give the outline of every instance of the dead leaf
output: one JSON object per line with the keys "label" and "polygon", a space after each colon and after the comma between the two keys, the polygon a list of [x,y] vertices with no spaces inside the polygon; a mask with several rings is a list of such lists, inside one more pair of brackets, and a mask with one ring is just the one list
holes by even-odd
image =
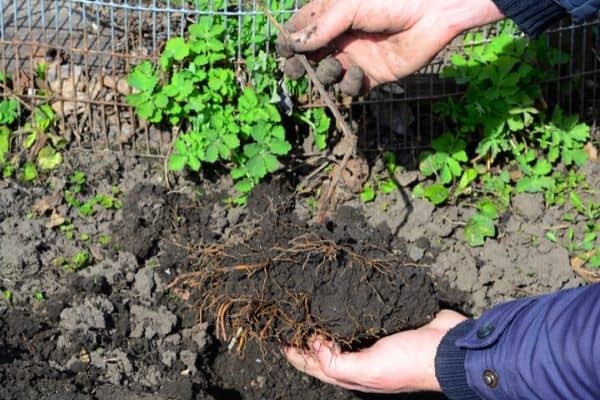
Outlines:
{"label": "dead leaf", "polygon": [[589,160],[592,161],[596,161],[598,158],[598,151],[594,144],[590,141],[583,148],[587,155]]}
{"label": "dead leaf", "polygon": [[99,246],[93,245],[88,247],[90,248],[89,249],[93,259],[96,261],[100,261],[104,260],[104,252]]}
{"label": "dead leaf", "polygon": [[584,258],[581,258],[577,256],[571,257],[570,264],[573,270],[581,277],[585,280],[590,283],[595,283],[600,282],[600,272],[594,272],[589,269],[585,268],[585,264],[587,259],[591,257],[595,254],[596,250],[592,250],[586,254]]}
{"label": "dead leaf", "polygon": [[47,224],[46,223],[46,228],[51,229],[60,226],[65,222],[65,218],[59,214],[59,212],[55,209],[53,209],[52,213]]}
{"label": "dead leaf", "polygon": [[519,167],[518,166],[515,168],[511,168],[509,171],[509,176],[512,182],[513,181],[514,182],[518,180],[523,177],[523,174]]}
{"label": "dead leaf", "polygon": [[132,88],[128,84],[126,79],[122,77],[110,76],[103,76],[103,85],[111,89],[116,90],[119,94],[124,95],[128,95],[132,93]]}
{"label": "dead leaf", "polygon": [[[341,175],[341,179],[349,190],[355,193],[361,192],[366,181],[369,175],[369,167],[367,161],[361,157],[351,159],[347,162],[346,167]],[[336,169],[339,169],[339,166],[335,166],[333,173],[333,177],[337,173]]]}
{"label": "dead leaf", "polygon": [[45,214],[47,211],[52,209],[57,206],[60,201],[62,197],[62,193],[53,193],[55,194],[45,196],[41,198],[34,203],[33,210],[36,214],[41,215]]}

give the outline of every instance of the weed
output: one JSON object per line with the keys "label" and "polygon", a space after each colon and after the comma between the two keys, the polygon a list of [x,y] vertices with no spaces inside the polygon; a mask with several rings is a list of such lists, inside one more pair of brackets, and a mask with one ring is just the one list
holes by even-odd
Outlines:
{"label": "weed", "polygon": [[33,291],[33,297],[37,302],[41,302],[45,300],[46,298],[46,296],[44,292],[37,288],[36,287]]}
{"label": "weed", "polygon": [[13,294],[12,290],[6,289],[4,290],[3,291],[3,297],[9,306],[12,306],[12,302]]}
{"label": "weed", "polygon": [[[280,91],[281,84],[277,77],[277,63],[274,57],[256,49],[274,41],[276,29],[270,29],[265,16],[258,15],[253,17],[243,17],[238,21],[225,21],[222,16],[201,16],[196,23],[189,26],[186,37],[178,37],[168,40],[156,66],[147,61],[136,66],[129,75],[128,82],[135,92],[127,97],[140,117],[156,124],[166,122],[182,132],[175,141],[168,163],[169,170],[180,171],[186,168],[197,172],[206,164],[220,164],[229,169],[240,197],[231,200],[244,205],[248,193],[257,182],[281,167],[280,159],[288,154],[292,147],[286,137],[282,115],[276,105],[281,102]],[[316,148],[325,149],[330,122],[323,110],[296,111],[296,118],[305,122],[314,130]],[[295,4],[292,0],[270,1],[271,11],[291,10]],[[226,10],[224,1],[196,1],[198,7],[211,7],[216,10]],[[228,38],[239,34],[239,51],[244,59],[231,62],[236,56],[236,46]],[[289,85],[297,90],[302,84]]]}
{"label": "weed", "polygon": [[85,268],[90,267],[93,263],[93,258],[90,252],[86,250],[83,250],[76,253],[75,255],[68,259],[62,256],[56,257],[53,261],[54,266],[62,268],[67,271],[78,271]]}
{"label": "weed", "polygon": [[[573,116],[567,116],[557,107],[550,114],[543,108],[542,85],[552,74],[551,69],[539,69],[540,64],[555,66],[566,62],[568,58],[560,52],[549,47],[546,40],[529,40],[515,36],[516,26],[507,21],[497,37],[485,44],[482,34],[470,33],[465,36],[465,52],[452,57],[450,66],[442,72],[443,77],[451,78],[465,87],[464,96],[436,104],[436,112],[452,122],[452,129],[433,141],[430,150],[420,155],[419,171],[434,182],[427,185],[419,184],[413,189],[413,196],[426,198],[436,205],[458,200],[462,195],[481,199],[476,204],[478,210],[465,225],[465,240],[473,246],[483,245],[486,238],[495,236],[498,215],[510,205],[511,197],[516,193],[544,193],[546,205],[564,204],[568,194],[574,194],[584,183],[583,177],[569,168],[580,166],[588,159],[583,148],[589,137],[589,127]],[[556,171],[559,165],[568,169],[566,173]]]}

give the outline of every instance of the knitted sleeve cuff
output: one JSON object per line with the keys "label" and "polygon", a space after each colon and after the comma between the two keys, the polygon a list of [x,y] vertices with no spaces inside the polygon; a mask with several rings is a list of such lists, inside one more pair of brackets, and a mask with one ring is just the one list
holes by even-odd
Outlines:
{"label": "knitted sleeve cuff", "polygon": [[463,337],[472,327],[475,321],[471,320],[466,320],[450,330],[443,338],[437,350],[435,361],[435,370],[436,376],[444,394],[451,400],[478,400],[480,399],[468,385],[465,368],[465,363],[466,349],[458,348],[455,343],[457,339]]}
{"label": "knitted sleeve cuff", "polygon": [[493,0],[503,14],[517,23],[521,30],[530,36],[536,37],[556,21],[567,15],[566,10],[553,0]]}

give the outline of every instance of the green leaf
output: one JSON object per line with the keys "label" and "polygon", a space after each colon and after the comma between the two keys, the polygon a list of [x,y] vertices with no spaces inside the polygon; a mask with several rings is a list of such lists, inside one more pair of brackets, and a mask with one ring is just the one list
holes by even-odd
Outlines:
{"label": "green leaf", "polygon": [[234,186],[236,190],[242,193],[249,193],[252,189],[254,185],[253,181],[250,179],[245,179],[238,181]]}
{"label": "green leaf", "polygon": [[423,189],[423,196],[430,200],[435,206],[441,204],[447,200],[449,196],[449,190],[441,184],[433,184]]}
{"label": "green leaf", "polygon": [[585,212],[585,208],[582,200],[578,193],[572,190],[569,194],[570,200],[573,206],[578,212],[583,213]]}
{"label": "green leaf", "polygon": [[478,208],[480,212],[480,214],[484,216],[493,220],[497,219],[499,217],[499,213],[497,208],[495,204],[490,200],[489,199],[485,199],[481,201],[480,201],[478,205]]}
{"label": "green leaf", "polygon": [[549,174],[552,170],[552,165],[549,161],[545,160],[538,160],[534,167],[533,168],[533,173],[536,175],[545,175]]}
{"label": "green leaf", "polygon": [[146,61],[134,68],[130,74],[127,81],[130,86],[143,92],[148,92],[153,90],[156,86],[158,82],[158,77],[155,73],[154,68],[149,61]]}
{"label": "green leaf", "polygon": [[574,139],[580,142],[584,142],[588,140],[589,138],[590,129],[588,125],[584,123],[579,123],[581,124],[578,124],[569,131],[570,136]]}
{"label": "green leaf", "polygon": [[50,170],[55,168],[62,163],[63,159],[61,153],[57,152],[52,146],[47,145],[40,150],[38,154],[37,159],[38,164],[42,170]]}
{"label": "green leaf", "polygon": [[374,200],[376,195],[374,190],[371,186],[367,185],[366,185],[360,194],[361,202],[362,200],[365,204]]}
{"label": "green leaf", "polygon": [[469,168],[464,171],[461,177],[457,187],[456,192],[459,194],[465,192],[469,187],[473,181],[477,178],[478,174],[477,170],[474,168]]}
{"label": "green leaf", "polygon": [[261,154],[257,154],[257,155],[249,159],[246,164],[249,174],[253,177],[259,178],[263,178],[267,174],[267,170],[265,165],[265,161]]}
{"label": "green leaf", "polygon": [[464,232],[465,239],[472,247],[482,246],[485,242],[485,238],[495,236],[496,232],[494,221],[488,217],[477,213],[472,216],[465,227]]}
{"label": "green leaf", "polygon": [[182,171],[186,165],[187,161],[187,156],[184,154],[174,153],[170,155],[168,162],[168,169],[172,171]]}
{"label": "green leaf", "polygon": [[36,168],[34,164],[31,162],[26,162],[23,166],[23,180],[29,182],[34,180],[38,177],[38,173]]}
{"label": "green leaf", "polygon": [[399,188],[395,181],[390,179],[383,181],[379,183],[379,188],[384,194],[388,194],[393,192]]}
{"label": "green leaf", "polygon": [[204,161],[206,161],[210,163],[214,163],[218,160],[219,156],[219,143],[217,142],[213,142],[208,146],[206,147]]}
{"label": "green leaf", "polygon": [[263,156],[265,166],[268,171],[268,172],[272,173],[276,171],[280,168],[280,164],[276,157],[274,155],[266,153]]}
{"label": "green leaf", "polygon": [[272,139],[269,144],[270,151],[277,155],[286,155],[291,151],[292,147],[290,143],[285,140],[279,139]]}
{"label": "green leaf", "polygon": [[6,161],[5,158],[6,154],[10,151],[10,133],[9,129],[3,126],[0,126],[0,164],[2,164]]}
{"label": "green leaf", "polygon": [[545,235],[546,239],[554,243],[557,243],[558,241],[558,239],[555,233],[551,231],[547,231]]}
{"label": "green leaf", "polygon": [[188,43],[184,39],[180,37],[176,37],[168,40],[166,44],[165,48],[161,57],[161,65],[164,69],[168,68],[170,60],[173,59],[177,61],[181,61],[188,56],[190,52],[190,48]]}
{"label": "green leaf", "polygon": [[18,102],[13,99],[9,99],[0,101],[0,124],[5,125],[9,125],[13,123],[18,117]]}
{"label": "green leaf", "polygon": [[187,163],[191,170],[196,171],[196,172],[200,170],[201,166],[201,162],[199,158],[196,156],[192,154],[187,156]]}

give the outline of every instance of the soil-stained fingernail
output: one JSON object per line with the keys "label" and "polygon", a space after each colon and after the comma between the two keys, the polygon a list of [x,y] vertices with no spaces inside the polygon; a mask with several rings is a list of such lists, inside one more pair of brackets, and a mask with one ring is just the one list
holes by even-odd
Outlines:
{"label": "soil-stained fingernail", "polygon": [[325,85],[330,85],[336,82],[340,79],[342,71],[342,65],[336,58],[329,56],[320,62],[316,70],[316,73],[320,81]]}
{"label": "soil-stained fingernail", "polygon": [[286,76],[291,79],[294,80],[301,78],[305,73],[305,69],[298,56],[294,56],[289,58],[284,61],[283,67],[283,71]]}
{"label": "soil-stained fingernail", "polygon": [[351,97],[355,97],[360,95],[362,89],[364,84],[364,74],[361,68],[353,64],[347,71],[344,77],[340,83],[339,88],[343,94]]}

